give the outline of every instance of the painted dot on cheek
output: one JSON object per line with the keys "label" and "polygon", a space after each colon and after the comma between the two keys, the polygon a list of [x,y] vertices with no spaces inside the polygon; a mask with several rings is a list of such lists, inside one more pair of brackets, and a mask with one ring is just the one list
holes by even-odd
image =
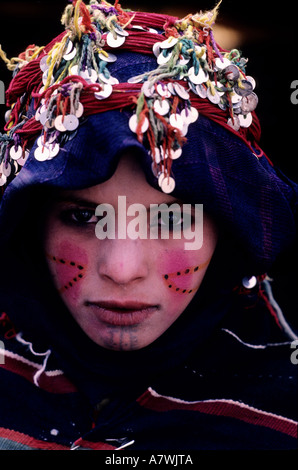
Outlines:
{"label": "painted dot on cheek", "polygon": [[80,275],[76,273],[76,276],[70,278],[70,280],[59,288],[58,289],[60,293],[62,293],[72,287],[74,286],[73,282],[77,283],[79,279],[83,279],[85,267],[80,264],[75,262],[76,261],[70,261],[63,258],[58,258],[55,256],[51,255],[47,255],[47,256],[50,260],[54,262],[62,265],[66,267],[69,266],[69,267],[78,269],[80,271]]}
{"label": "painted dot on cheek", "polygon": [[198,289],[196,288],[188,289],[182,288],[178,286],[177,285],[174,280],[177,277],[189,276],[208,266],[210,259],[205,262],[200,265],[199,265],[192,267],[187,268],[183,271],[178,271],[162,275],[165,283],[169,289],[173,289],[176,292],[182,294],[190,294],[196,290]]}

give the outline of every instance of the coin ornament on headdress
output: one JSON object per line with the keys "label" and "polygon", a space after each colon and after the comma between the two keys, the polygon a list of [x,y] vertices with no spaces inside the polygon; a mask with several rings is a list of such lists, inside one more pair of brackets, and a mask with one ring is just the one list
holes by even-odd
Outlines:
{"label": "coin ornament on headdress", "polygon": [[[30,139],[40,131],[33,157],[43,163],[56,157],[65,143],[74,137],[81,122],[86,115],[111,109],[135,108],[128,123],[130,129],[147,148],[152,158],[152,170],[162,191],[170,194],[175,189],[175,180],[171,169],[173,160],[181,157],[189,126],[199,118],[198,101],[207,101],[226,113],[228,126],[235,132],[249,128],[253,120],[252,113],[257,106],[258,98],[254,92],[255,80],[245,75],[246,60],[242,58],[239,50],[224,51],[216,44],[212,29],[221,1],[212,11],[188,16],[180,20],[170,18],[166,24],[151,24],[154,14],[147,14],[149,22],[137,20],[143,14],[123,10],[117,1],[112,5],[104,1],[91,0],[88,6],[80,0],[74,0],[65,10],[62,19],[66,32],[59,36],[49,48],[34,48],[30,55],[16,62],[15,67],[20,74],[24,65],[38,63],[38,69],[30,96],[22,95],[12,105],[6,126],[7,134],[0,136],[0,185],[5,185],[11,174],[16,174],[26,162],[29,152]],[[125,42],[129,42],[128,50],[142,52],[138,39],[134,39],[137,32],[142,33],[143,47],[156,57],[156,68],[141,75],[132,77],[123,85],[109,72],[109,65],[118,59],[110,50],[126,49]]]}

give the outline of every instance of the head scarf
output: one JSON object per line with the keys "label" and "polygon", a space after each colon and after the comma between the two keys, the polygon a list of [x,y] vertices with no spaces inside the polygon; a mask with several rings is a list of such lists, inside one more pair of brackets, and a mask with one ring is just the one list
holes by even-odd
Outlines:
{"label": "head scarf", "polygon": [[[0,208],[0,238],[3,251],[0,282],[2,306],[23,331],[41,345],[50,344],[65,371],[78,382],[94,402],[108,393],[131,386],[137,374],[141,385],[149,381],[148,377],[183,361],[192,349],[203,343],[233,304],[232,289],[240,275],[262,273],[269,268],[279,253],[293,240],[295,233],[295,208],[297,204],[297,186],[278,172],[260,148],[260,125],[254,110],[258,102],[253,78],[246,74],[246,61],[237,50],[225,51],[215,42],[212,28],[218,12],[218,5],[213,11],[190,15],[181,19],[172,16],[123,10],[117,0],[114,5],[93,0],[88,5],[79,0],[75,0],[66,7],[62,20],[66,30],[44,47],[31,47],[17,60],[13,79],[7,91],[7,103],[10,108],[4,133],[0,140],[0,183],[5,189]],[[228,237],[216,252],[200,290],[181,317],[163,336],[142,351],[123,353],[104,350],[91,342],[82,332],[53,290],[47,272],[37,271],[32,255],[40,234],[22,229],[37,205],[42,205],[42,188],[82,189],[106,181],[115,172],[120,156],[128,150],[136,150],[149,185],[191,203],[202,203]],[[228,277],[225,268],[229,262],[226,251],[227,245],[238,269]],[[20,254],[20,236],[25,247]]]}
{"label": "head scarf", "polygon": [[45,47],[31,47],[18,59],[14,77],[7,92],[7,103],[11,108],[0,146],[0,181],[4,188],[10,181],[2,203],[3,230],[7,233],[14,228],[5,224],[5,214],[13,210],[15,194],[40,185],[75,189],[94,185],[108,179],[115,169],[119,155],[128,148],[137,148],[149,183],[158,189],[194,203],[203,203],[205,209],[241,243],[251,261],[251,269],[266,271],[277,256],[293,239],[295,231],[294,214],[297,201],[297,186],[282,176],[259,147],[260,125],[255,112],[258,101],[254,79],[246,73],[247,62],[236,49],[225,51],[215,41],[212,27],[218,12],[218,4],[212,11],[189,15],[181,19],[172,16],[123,10],[117,0],[114,5],[91,0],[89,5],[77,0],[66,7],[62,20],[66,30]]}

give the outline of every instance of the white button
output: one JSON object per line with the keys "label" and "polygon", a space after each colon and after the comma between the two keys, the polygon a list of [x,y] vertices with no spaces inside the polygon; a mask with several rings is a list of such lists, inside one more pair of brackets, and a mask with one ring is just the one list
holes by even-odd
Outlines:
{"label": "white button", "polygon": [[173,149],[170,153],[170,158],[173,160],[178,159],[182,154],[182,150],[183,149],[179,148],[178,149],[174,151]]}
{"label": "white button", "polygon": [[220,102],[220,96],[218,92],[217,92],[214,88],[212,93],[211,88],[208,88],[207,91],[207,97],[211,103],[212,102],[214,104],[219,104]]}
{"label": "white button", "polygon": [[161,187],[162,182],[165,177],[165,176],[164,172],[161,172],[158,177],[158,185]]}
{"label": "white button", "polygon": [[194,123],[198,118],[199,116],[199,114],[196,108],[192,107],[190,108],[184,109],[181,111],[181,115],[184,121],[188,124]]}
{"label": "white button", "polygon": [[197,95],[204,99],[207,97],[207,90],[205,86],[201,84],[200,84],[196,86],[196,94],[199,94]]}
{"label": "white button", "polygon": [[2,162],[0,166],[0,174],[2,174],[7,177],[9,177],[11,173],[12,170],[11,167],[10,163],[8,161],[5,165],[5,162]]}
{"label": "white button", "polygon": [[0,186],[4,186],[5,185],[7,181],[7,178],[3,173],[0,177]]}
{"label": "white button", "polygon": [[160,42],[156,42],[153,46],[153,52],[156,57],[158,57],[160,53],[160,44],[161,44]]}
{"label": "white button", "polygon": [[124,36],[126,37],[129,36],[129,33],[125,30],[121,28],[120,30],[120,28],[116,28],[116,31],[117,35]]}
{"label": "white button", "polygon": [[171,59],[172,55],[172,53],[170,53],[165,56],[164,57],[163,53],[160,53],[157,59],[157,63],[160,65],[164,65],[165,64]]}
{"label": "white button", "polygon": [[102,73],[101,72],[98,76],[99,79],[103,82],[107,84],[114,85],[119,83],[119,80],[116,78],[111,76],[107,77]]}
{"label": "white button", "polygon": [[50,154],[50,153],[49,149],[44,146],[45,147],[39,147],[35,149],[34,155],[36,159],[37,160],[41,162],[45,161],[49,158]]}
{"label": "white button", "polygon": [[203,55],[199,58],[202,60],[206,60],[207,55],[206,54],[206,49],[207,48],[203,47],[196,45],[195,47],[195,51],[199,54],[203,53],[202,52],[202,50],[204,50]]}
{"label": "white button", "polygon": [[69,61],[73,59],[76,55],[77,51],[75,47],[74,47],[70,53],[63,55],[63,58],[67,61]]}
{"label": "white button", "polygon": [[67,131],[73,131],[77,129],[79,125],[79,121],[77,117],[73,114],[68,114],[70,115],[66,115],[64,119],[63,124]]}
{"label": "white button", "polygon": [[187,65],[190,61],[190,59],[187,59],[183,57],[177,61],[177,65],[181,65],[182,66]]}
{"label": "white button", "polygon": [[60,115],[55,118],[55,127],[58,131],[63,132],[67,131],[66,130],[66,127],[64,125],[64,119],[63,115]]}
{"label": "white button", "polygon": [[116,39],[111,32],[108,32],[106,40],[108,45],[113,48],[117,48],[124,44],[125,40],[125,37],[123,36],[117,35]]}
{"label": "white button", "polygon": [[[138,118],[136,114],[132,115],[129,121],[129,127],[132,132],[136,133],[137,128],[138,124]],[[146,132],[149,127],[149,122],[146,116],[145,118],[141,128],[141,132],[144,133]]]}
{"label": "white button", "polygon": [[215,64],[218,70],[219,69],[223,69],[227,67],[227,66],[231,64],[231,61],[229,59],[225,58],[219,58],[215,59]]}
{"label": "white button", "polygon": [[109,52],[109,54],[108,52],[106,56],[104,53],[99,53],[99,58],[103,61],[110,63],[116,62],[117,60],[117,56]]}
{"label": "white button", "polygon": [[75,65],[71,67],[70,70],[70,75],[79,75],[79,66],[77,65]]}
{"label": "white button", "polygon": [[43,111],[45,112],[41,112],[40,115],[39,120],[43,127],[44,126],[45,126],[46,123],[48,119],[47,115],[48,117],[48,115],[47,111]]}
{"label": "white button", "polygon": [[171,177],[166,176],[162,181],[160,186],[163,192],[167,194],[171,193],[174,190],[175,186],[175,180]]}
{"label": "white button", "polygon": [[11,114],[11,110],[7,110],[9,111],[6,111],[5,116],[5,122],[8,122],[10,118]]}
{"label": "white button", "polygon": [[85,70],[80,72],[80,76],[88,82],[90,83],[94,83],[97,81],[98,75],[97,77],[97,72],[93,69],[85,69]]}
{"label": "white button", "polygon": [[166,49],[174,47],[177,43],[178,42],[178,38],[173,37],[169,37],[169,38],[165,40],[160,43],[160,47],[163,49]]}
{"label": "white button", "polygon": [[25,166],[24,165],[26,162],[29,156],[30,153],[27,149],[25,152],[25,155],[18,160],[18,164],[21,166]]}
{"label": "white button", "polygon": [[111,94],[113,90],[112,85],[108,84],[104,84],[106,85],[102,85],[102,90],[94,93],[95,98],[99,100],[108,98]]}
{"label": "white button", "polygon": [[169,90],[172,95],[176,95],[176,90],[175,92],[174,84],[173,82],[169,82],[167,85],[168,90]]}
{"label": "white button", "polygon": [[254,90],[256,86],[256,82],[254,78],[250,76],[246,76],[246,79],[252,86]]}
{"label": "white button", "polygon": [[174,83],[173,86],[176,93],[179,96],[183,99],[186,100],[188,100],[190,96],[187,90],[181,85],[177,83]]}
{"label": "white button", "polygon": [[235,103],[239,103],[242,99],[242,97],[236,93],[231,93],[230,96],[232,103],[237,104]]}
{"label": "white button", "polygon": [[142,91],[146,97],[150,97],[154,94],[155,90],[155,87],[148,81],[144,83],[142,87]]}
{"label": "white button", "polygon": [[183,118],[178,114],[171,114],[169,120],[171,125],[176,128],[182,131],[183,130],[184,122]]}
{"label": "white button", "polygon": [[219,96],[223,96],[225,94],[225,90],[221,91],[219,90],[224,89],[223,83],[222,85],[220,82],[214,83],[216,82],[212,82],[215,87],[216,85],[217,90],[217,94],[218,92]]}
{"label": "white button", "polygon": [[47,65],[48,55],[47,55],[43,57],[42,58],[40,61],[40,69],[44,72],[49,69],[49,66]]}
{"label": "white button", "polygon": [[74,45],[73,45],[72,41],[69,40],[67,44],[67,46],[64,52],[64,55],[68,55],[73,49]]}
{"label": "white button", "polygon": [[130,77],[127,81],[127,82],[132,84],[137,83],[138,83],[142,82],[143,78],[138,76],[133,76],[135,77]]}
{"label": "white button", "polygon": [[199,69],[198,74],[195,74],[195,70],[192,66],[189,70],[189,80],[193,81],[191,82],[197,85],[201,84],[207,81],[209,78],[208,74],[202,68],[201,66]]}
{"label": "white button", "polygon": [[75,109],[75,114],[77,118],[79,118],[83,115],[84,111],[84,107],[83,107],[82,103],[79,102],[76,111]]}
{"label": "white button", "polygon": [[58,143],[52,143],[54,144],[50,144],[48,148],[49,148],[49,155],[48,159],[51,159],[58,155],[59,151],[60,151],[60,147]]}
{"label": "white button", "polygon": [[153,105],[155,112],[163,116],[164,116],[169,113],[170,109],[170,105],[168,101],[164,100],[162,101],[156,100]]}
{"label": "white button", "polygon": [[240,122],[238,116],[233,116],[233,118],[229,118],[227,122],[228,125],[233,129],[237,131],[240,129]]}
{"label": "white button", "polygon": [[152,156],[152,158],[156,164],[159,164],[162,158],[161,157],[161,153],[159,148],[157,147],[155,147],[154,152],[154,156],[152,152],[150,152],[151,156]]}
{"label": "white button", "polygon": [[166,98],[170,98],[171,97],[171,93],[168,88],[167,85],[159,83],[156,87],[156,90],[158,94],[162,97]]}
{"label": "white button", "polygon": [[10,156],[13,160],[17,160],[22,157],[23,151],[21,146],[18,146],[16,149],[14,145],[10,150]]}
{"label": "white button", "polygon": [[243,278],[242,283],[243,286],[248,289],[251,289],[255,287],[257,283],[257,278],[254,276],[253,276],[250,278],[247,277]]}
{"label": "white button", "polygon": [[241,115],[237,116],[239,117],[240,126],[246,128],[248,128],[252,123],[252,115],[253,114],[249,113],[246,115]]}

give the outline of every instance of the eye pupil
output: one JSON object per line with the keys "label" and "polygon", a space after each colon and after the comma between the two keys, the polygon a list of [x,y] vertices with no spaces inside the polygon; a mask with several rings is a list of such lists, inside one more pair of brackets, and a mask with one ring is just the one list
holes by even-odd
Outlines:
{"label": "eye pupil", "polygon": [[90,220],[93,215],[92,211],[84,209],[78,210],[80,209],[76,210],[75,210],[73,214],[75,220],[82,223],[87,222]]}
{"label": "eye pupil", "polygon": [[160,214],[163,223],[168,223],[170,228],[180,223],[181,219],[181,214],[177,214],[171,211]]}

